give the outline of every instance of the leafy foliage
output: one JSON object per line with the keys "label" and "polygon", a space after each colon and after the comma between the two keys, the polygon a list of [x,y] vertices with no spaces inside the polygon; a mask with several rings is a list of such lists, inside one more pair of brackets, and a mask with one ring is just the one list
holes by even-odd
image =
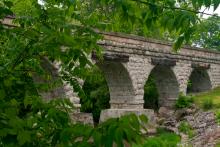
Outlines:
{"label": "leafy foliage", "polygon": [[[100,48],[96,43],[101,37],[86,25],[82,26],[85,20],[78,16],[78,13],[75,11],[78,7],[75,2],[65,1],[46,1],[45,5],[39,5],[36,1],[28,0],[27,6],[23,6],[22,0],[15,3],[6,0],[0,3],[3,8],[0,15],[2,19],[7,15],[12,14],[16,14],[15,23],[18,27],[7,27],[1,23],[0,34],[0,40],[1,44],[0,49],[0,112],[1,118],[0,124],[1,128],[0,133],[0,145],[3,146],[92,146],[106,146],[110,145],[102,141],[108,139],[108,143],[112,144],[114,142],[120,146],[125,139],[128,143],[140,141],[141,137],[140,133],[137,129],[141,129],[140,119],[143,123],[143,116],[139,118],[134,115],[129,116],[125,116],[119,119],[112,119],[108,121],[96,128],[82,124],[72,123],[70,116],[74,108],[68,99],[59,99],[50,101],[47,103],[42,100],[40,93],[54,88],[54,74],[45,66],[49,63],[58,62],[61,68],[60,75],[55,75],[58,79],[59,83],[58,85],[62,84],[62,80],[69,82],[79,94],[82,98],[85,95],[75,78],[85,78],[89,72],[89,67],[92,66],[87,57],[94,49],[99,54]],[[47,82],[41,85],[35,84],[34,77],[39,77]],[[35,7],[29,11],[31,7]]]}
{"label": "leafy foliage", "polygon": [[180,94],[176,102],[175,106],[177,109],[181,108],[179,109],[183,108],[186,108],[191,106],[194,100],[192,96],[186,96],[182,94]]}
{"label": "leafy foliage", "polygon": [[176,135],[175,133],[169,132],[163,129],[159,128],[157,130],[157,135],[153,137],[150,137],[145,140],[143,144],[139,145],[133,145],[133,147],[176,147],[180,141],[180,136]]}
{"label": "leafy foliage", "polygon": [[[145,125],[148,121],[148,118],[144,115],[140,115],[139,118],[134,114],[132,114],[128,116],[123,116],[119,119],[117,118],[109,119],[108,121],[101,124],[100,125],[97,129],[102,137],[97,143],[98,146],[101,141],[101,146],[112,147],[114,142],[119,146],[123,146],[123,141],[131,142],[136,143],[140,143],[143,141],[141,137],[141,133],[140,129],[142,129],[146,130]],[[141,121],[142,123],[139,122]]]}
{"label": "leafy foliage", "polygon": [[[33,97],[24,99],[24,102],[26,110],[26,115],[23,110],[22,116],[19,116],[19,113],[22,108],[19,107],[19,103],[14,99],[7,102],[1,103],[1,121],[0,125],[2,129],[0,131],[0,144],[3,145],[17,146],[15,145],[24,146],[105,146],[109,146],[115,143],[119,146],[123,146],[123,141],[132,142],[141,142],[141,134],[138,130],[142,128],[140,121],[141,119],[142,123],[147,123],[144,120],[145,116],[140,116],[140,119],[134,115],[124,116],[119,119],[112,119],[107,121],[100,125],[96,128],[86,125],[76,123],[72,123],[68,114],[72,109],[72,105],[67,99],[63,99],[53,100],[48,103],[43,102],[37,96],[34,100]],[[30,111],[27,111],[28,107]]]}
{"label": "leafy foliage", "polygon": [[108,86],[105,80],[104,74],[98,69],[94,67],[91,73],[86,79],[82,88],[83,88],[84,91],[86,96],[85,98],[81,99],[81,111],[84,112],[92,113],[93,115],[94,122],[97,123],[99,122],[100,113],[102,109],[105,109],[110,108],[109,99],[110,101],[110,96]]}
{"label": "leafy foliage", "polygon": [[200,24],[198,26],[193,36],[192,37],[192,41],[193,45],[205,48],[216,50],[220,50],[220,17],[214,16],[212,17],[210,17],[207,19],[202,20]]}

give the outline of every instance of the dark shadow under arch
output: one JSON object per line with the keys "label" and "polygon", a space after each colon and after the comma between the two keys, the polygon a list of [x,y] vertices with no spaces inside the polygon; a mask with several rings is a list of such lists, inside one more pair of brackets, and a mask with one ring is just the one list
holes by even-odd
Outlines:
{"label": "dark shadow under arch", "polygon": [[154,77],[151,75],[150,75],[144,86],[144,108],[147,109],[153,109],[157,111],[159,108],[159,103],[158,98],[159,100],[159,95],[157,87],[155,81],[155,77]]}
{"label": "dark shadow under arch", "polygon": [[210,90],[212,87],[211,83],[210,78],[206,69],[204,69],[194,68],[189,78],[187,86],[187,94],[191,93],[195,93],[204,92]]}
{"label": "dark shadow under arch", "polygon": [[[179,85],[175,75],[171,68],[171,67],[168,66],[158,65],[154,67],[149,76],[149,77],[153,77],[156,87],[158,94],[158,102],[154,102],[154,106],[155,105],[157,109],[162,106],[167,107],[172,107],[175,101],[178,97],[179,93]],[[147,100],[145,97],[145,101]],[[145,92],[146,94],[146,91]],[[146,105],[146,102],[145,103]],[[157,105],[159,106],[156,106]]]}

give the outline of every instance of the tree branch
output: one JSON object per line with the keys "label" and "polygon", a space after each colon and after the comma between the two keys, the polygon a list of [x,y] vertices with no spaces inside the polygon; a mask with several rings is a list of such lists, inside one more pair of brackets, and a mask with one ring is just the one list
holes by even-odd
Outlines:
{"label": "tree branch", "polygon": [[182,8],[178,7],[171,7],[158,5],[154,3],[149,2],[141,0],[131,0],[133,1],[148,5],[150,5],[163,8],[164,9],[177,10],[186,11],[198,14],[203,14],[216,17],[220,17],[220,16],[207,13],[203,11],[204,12],[198,11],[187,9]]}

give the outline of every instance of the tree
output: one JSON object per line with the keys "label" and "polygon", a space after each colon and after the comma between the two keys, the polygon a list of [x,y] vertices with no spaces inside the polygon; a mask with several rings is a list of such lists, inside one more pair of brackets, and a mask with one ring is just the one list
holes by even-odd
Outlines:
{"label": "tree", "polygon": [[200,47],[211,49],[219,50],[220,52],[220,17],[214,16],[213,16],[206,19],[202,20],[200,24],[198,25],[197,29],[192,38],[192,41],[193,45]]}
{"label": "tree", "polygon": [[[59,99],[53,100],[47,103],[43,101],[39,92],[41,90],[47,90],[53,87],[53,83],[38,86],[33,80],[34,76],[39,76],[44,79],[49,80],[53,77],[44,67],[42,61],[48,60],[51,62],[60,62],[61,67],[60,79],[65,80],[71,84],[82,98],[84,94],[77,82],[76,78],[82,78],[87,76],[89,68],[92,66],[87,57],[94,48],[98,54],[101,48],[95,43],[100,39],[99,35],[87,26],[80,25],[81,18],[75,10],[78,4],[67,1],[63,1],[62,6],[56,1],[49,1],[43,6],[39,5],[36,1],[28,0],[24,3],[21,1],[13,2],[6,0],[0,2],[1,9],[0,14],[1,18],[15,14],[16,18],[15,21],[16,27],[10,27],[4,26],[1,22],[0,33],[0,40],[1,44],[0,49],[1,56],[0,63],[0,124],[0,145],[3,146],[110,146],[115,143],[121,146],[124,140],[130,143],[140,141],[141,137],[139,130],[140,126],[139,119],[134,115],[128,116],[118,119],[112,119],[100,125],[96,128],[89,126],[72,122],[70,115],[74,108],[68,99]],[[140,116],[142,120],[147,119],[143,116]],[[63,81],[59,80],[59,85]]]}

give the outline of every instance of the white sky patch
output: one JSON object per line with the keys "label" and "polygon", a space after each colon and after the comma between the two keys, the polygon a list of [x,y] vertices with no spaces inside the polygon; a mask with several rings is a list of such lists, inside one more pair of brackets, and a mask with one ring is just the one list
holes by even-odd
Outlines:
{"label": "white sky patch", "polygon": [[44,4],[43,0],[38,0],[38,2],[41,6],[42,5]]}
{"label": "white sky patch", "polygon": [[[218,14],[216,15],[220,16],[220,5],[214,12],[214,7],[213,6],[209,8],[210,9],[203,7],[202,8],[200,11],[200,12],[204,12],[203,11],[206,13],[211,14]],[[211,16],[209,15],[203,14],[202,18],[203,16],[203,18],[207,18]],[[204,11],[204,10],[205,10],[206,11]]]}

